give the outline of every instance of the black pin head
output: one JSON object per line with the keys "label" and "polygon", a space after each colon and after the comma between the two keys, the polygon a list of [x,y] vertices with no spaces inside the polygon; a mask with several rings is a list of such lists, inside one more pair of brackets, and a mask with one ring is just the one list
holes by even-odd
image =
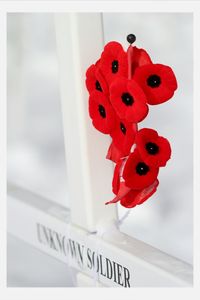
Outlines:
{"label": "black pin head", "polygon": [[129,34],[127,37],[127,39],[128,43],[133,44],[136,40],[136,36],[133,34]]}

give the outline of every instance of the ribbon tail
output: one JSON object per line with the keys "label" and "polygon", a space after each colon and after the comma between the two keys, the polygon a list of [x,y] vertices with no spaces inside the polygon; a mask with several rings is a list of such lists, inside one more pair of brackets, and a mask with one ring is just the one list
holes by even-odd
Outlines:
{"label": "ribbon tail", "polygon": [[153,195],[156,191],[159,184],[159,181],[156,179],[153,184],[143,190],[140,196],[140,198],[138,202],[138,205],[143,203],[144,202]]}
{"label": "ribbon tail", "polygon": [[114,144],[112,143],[114,142],[112,142],[109,147],[106,157],[106,159],[108,159],[116,163],[123,157],[123,155],[120,150],[118,150]]}
{"label": "ribbon tail", "polygon": [[119,201],[130,192],[131,188],[128,188],[127,185],[126,187],[124,183],[121,183],[120,186],[118,193],[116,197],[110,201],[106,202],[105,205],[113,203],[117,203]]}

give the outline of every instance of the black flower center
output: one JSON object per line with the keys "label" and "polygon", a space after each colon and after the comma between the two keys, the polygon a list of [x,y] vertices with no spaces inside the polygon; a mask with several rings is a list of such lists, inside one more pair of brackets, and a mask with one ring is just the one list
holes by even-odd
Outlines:
{"label": "black flower center", "polygon": [[149,167],[143,162],[139,162],[136,167],[136,170],[137,174],[143,176],[141,175],[146,175],[148,173],[149,169]]}
{"label": "black flower center", "polygon": [[154,74],[155,75],[150,75],[147,79],[147,83],[150,87],[155,88],[159,87],[161,83],[161,79],[158,75]]}
{"label": "black flower center", "polygon": [[114,73],[114,74],[118,72],[119,65],[117,60],[113,60],[115,61],[112,61],[112,73]]}
{"label": "black flower center", "polygon": [[121,97],[123,103],[127,106],[132,106],[132,105],[134,102],[134,100],[132,96],[128,93],[123,93]]}
{"label": "black flower center", "polygon": [[104,106],[100,105],[99,105],[98,109],[100,114],[102,118],[106,118],[106,112]]}
{"label": "black flower center", "polygon": [[126,129],[123,123],[120,123],[120,128],[123,134],[125,135],[126,133]]}
{"label": "black flower center", "polygon": [[149,141],[146,145],[146,149],[149,154],[154,155],[158,153],[159,149],[158,145],[154,143],[150,142]]}
{"label": "black flower center", "polygon": [[96,91],[97,90],[102,92],[102,89],[100,84],[98,80],[95,82]]}

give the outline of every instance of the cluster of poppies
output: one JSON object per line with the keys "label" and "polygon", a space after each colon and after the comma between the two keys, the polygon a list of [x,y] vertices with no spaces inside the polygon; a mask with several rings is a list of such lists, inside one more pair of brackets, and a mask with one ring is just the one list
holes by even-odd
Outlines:
{"label": "cluster of poppies", "polygon": [[156,105],[164,102],[170,99],[177,88],[177,82],[171,67],[160,64],[154,64],[146,51],[135,46],[130,45],[126,52],[118,42],[109,42],[104,48],[100,58],[97,62],[89,67],[86,73],[86,86],[89,93],[89,114],[95,128],[102,133],[110,135],[112,140],[106,157],[116,163],[113,179],[113,191],[116,197],[105,204],[119,202],[125,207],[130,208],[142,203],[150,197],[156,190],[159,183],[157,177],[159,172],[159,168],[165,166],[171,155],[171,149],[168,140],[163,137],[159,136],[155,130],[146,128],[138,130],[138,123],[142,121],[147,115],[149,111],[149,105]]}

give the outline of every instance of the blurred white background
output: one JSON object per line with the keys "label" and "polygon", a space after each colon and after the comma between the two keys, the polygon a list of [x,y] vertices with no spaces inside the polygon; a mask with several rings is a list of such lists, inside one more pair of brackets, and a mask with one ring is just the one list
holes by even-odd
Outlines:
{"label": "blurred white background", "polygon": [[[137,38],[137,46],[145,48],[149,53],[154,61],[171,66],[174,70],[179,84],[179,88],[173,99],[162,105],[151,107],[147,119],[139,126],[155,128],[162,135],[168,138],[172,144],[173,156],[166,168],[162,169],[159,176],[160,185],[156,194],[144,204],[133,209],[123,225],[122,230],[127,233],[187,262],[192,263],[193,209],[193,83],[193,33],[192,14],[176,13],[103,13],[105,43],[111,40],[117,40],[127,47],[126,38],[127,34],[134,33]],[[8,177],[8,181],[22,186],[63,205],[68,206],[66,169],[59,89],[59,78],[56,51],[56,42],[54,28],[54,14],[29,14],[8,14]],[[8,286],[66,286],[70,285],[69,281],[62,279],[66,277],[66,271],[60,263],[56,263],[50,258],[43,259],[43,255],[36,251],[33,256],[31,247],[11,238],[8,241]],[[27,279],[26,257],[31,257],[32,268]],[[48,266],[56,269],[59,274],[53,278],[48,277],[49,270]],[[36,278],[34,266],[38,266],[42,271],[38,272],[42,278]],[[125,214],[125,208],[119,207],[119,216]]]}

